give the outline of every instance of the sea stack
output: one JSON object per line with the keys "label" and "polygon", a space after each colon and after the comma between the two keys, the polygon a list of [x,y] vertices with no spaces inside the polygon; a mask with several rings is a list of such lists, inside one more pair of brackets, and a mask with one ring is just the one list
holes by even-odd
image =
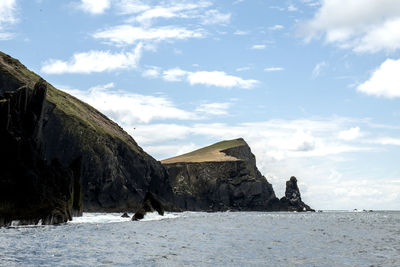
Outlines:
{"label": "sea stack", "polygon": [[285,196],[280,199],[281,210],[286,211],[314,211],[316,210],[312,209],[302,201],[300,191],[297,184],[297,178],[293,176],[286,183],[286,187]]}

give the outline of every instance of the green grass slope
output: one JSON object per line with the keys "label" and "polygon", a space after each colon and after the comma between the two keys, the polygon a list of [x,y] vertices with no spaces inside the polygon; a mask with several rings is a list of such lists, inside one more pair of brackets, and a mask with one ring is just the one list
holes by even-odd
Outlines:
{"label": "green grass slope", "polygon": [[229,156],[222,152],[221,151],[231,148],[242,146],[247,146],[247,143],[241,138],[237,139],[222,141],[206,147],[178,156],[167,159],[161,161],[161,163],[166,164],[181,162],[209,162],[232,161],[236,161],[240,159],[230,156]]}

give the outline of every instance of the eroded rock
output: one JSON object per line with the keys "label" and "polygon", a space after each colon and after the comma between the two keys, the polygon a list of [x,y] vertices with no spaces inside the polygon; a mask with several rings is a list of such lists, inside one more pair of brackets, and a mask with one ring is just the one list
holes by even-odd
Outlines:
{"label": "eroded rock", "polygon": [[157,211],[159,215],[163,216],[164,214],[165,209],[163,203],[152,194],[153,193],[148,192],[145,197],[141,205],[132,218],[133,222],[134,221],[143,219],[146,213],[148,212],[152,212]]}

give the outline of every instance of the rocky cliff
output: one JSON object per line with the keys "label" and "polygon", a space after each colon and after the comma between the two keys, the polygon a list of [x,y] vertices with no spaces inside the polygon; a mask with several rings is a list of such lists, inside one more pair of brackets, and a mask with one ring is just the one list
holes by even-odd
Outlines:
{"label": "rocky cliff", "polygon": [[226,210],[269,211],[314,211],[302,201],[296,178],[292,177],[286,184],[286,192],[285,196],[279,200],[275,195],[274,191],[271,184],[267,180],[257,169],[255,157],[247,143],[241,138],[232,140],[224,141],[215,144],[183,155],[161,161],[170,174],[170,180],[175,196],[175,204],[183,210],[195,210],[222,211]]}
{"label": "rocky cliff", "polygon": [[84,211],[128,211],[141,209],[145,195],[152,196],[162,204],[166,210],[257,210],[269,211],[288,210],[309,210],[309,207],[302,202],[296,180],[288,180],[286,196],[280,200],[276,198],[272,186],[258,170],[256,166],[256,160],[249,147],[243,139],[224,141],[184,155],[165,160],[162,164],[147,154],[123,129],[92,107],[70,95],[58,90],[29,70],[17,60],[0,52],[0,226],[10,224],[14,219],[29,224],[41,221],[46,224],[65,222],[73,216],[78,216]]}
{"label": "rocky cliff", "polygon": [[271,211],[280,209],[279,201],[276,197],[272,186],[256,167],[256,162],[255,158],[246,142],[242,138],[233,140],[220,142],[211,146],[181,156],[161,161],[169,173],[172,187],[175,194],[176,205],[185,210],[208,210],[212,211],[231,210],[269,210]]}
{"label": "rocky cliff", "polygon": [[[172,200],[173,196],[167,173],[161,164],[142,150],[131,137],[116,124],[90,106],[71,96],[56,89],[29,70],[17,60],[0,52],[0,122],[1,156],[0,181],[1,185],[0,208],[0,225],[15,219],[22,219],[38,220],[52,214],[55,204],[42,209],[43,203],[53,198],[54,202],[71,202],[70,206],[62,204],[62,209],[66,210],[60,222],[70,218],[72,213],[78,215],[83,211],[116,211],[135,210],[141,203],[146,193],[151,192],[167,202]],[[38,209],[31,214],[26,211]],[[18,209],[18,215],[12,212]]]}

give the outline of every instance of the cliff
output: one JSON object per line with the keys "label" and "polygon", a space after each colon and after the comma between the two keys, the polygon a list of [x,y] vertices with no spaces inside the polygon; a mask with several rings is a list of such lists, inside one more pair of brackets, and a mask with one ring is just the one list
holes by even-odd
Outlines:
{"label": "cliff", "polygon": [[[142,150],[130,136],[117,125],[92,107],[70,95],[58,90],[30,71],[16,59],[0,52],[0,100],[1,114],[0,137],[2,141],[0,177],[1,188],[0,207],[0,225],[15,219],[32,219],[37,220],[52,214],[54,206],[42,209],[42,202],[50,198],[56,201],[74,203],[69,206],[61,205],[67,210],[60,221],[70,219],[72,213],[78,215],[84,211],[117,211],[134,210],[138,208],[147,192],[151,192],[167,202],[172,200],[173,196],[167,173],[161,164]],[[25,211],[38,209],[38,212],[31,215]],[[46,182],[42,183],[42,178],[52,184],[47,188]],[[61,192],[51,191],[53,187]],[[18,215],[13,212],[17,206]],[[29,201],[31,197],[38,201]],[[24,195],[28,200],[22,201]]]}
{"label": "cliff", "polygon": [[212,211],[235,210],[264,210],[275,211],[280,209],[280,202],[276,197],[272,186],[256,167],[256,160],[249,147],[242,138],[238,139],[220,142],[215,144],[187,154],[161,161],[169,173],[171,183],[175,196],[175,204],[182,209],[187,210],[207,210]]}
{"label": "cliff", "polygon": [[299,211],[312,210],[302,202],[295,178],[288,181],[286,195],[281,200],[277,199],[271,185],[256,167],[256,160],[249,147],[243,139],[225,141],[176,157],[159,162],[146,153],[123,129],[92,107],[70,95],[58,90],[13,58],[0,52],[0,226],[8,225],[14,220],[18,220],[23,224],[41,223],[48,224],[65,222],[85,211],[109,212],[113,211],[148,210],[153,209],[146,202],[145,196],[151,196],[167,210],[207,210],[211,211],[240,210],[276,211],[281,210]]}

